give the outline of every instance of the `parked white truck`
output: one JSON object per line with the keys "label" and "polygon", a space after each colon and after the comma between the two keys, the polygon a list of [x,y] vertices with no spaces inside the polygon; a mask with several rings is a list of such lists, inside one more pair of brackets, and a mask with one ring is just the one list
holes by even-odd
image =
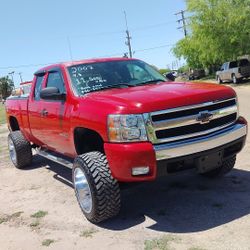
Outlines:
{"label": "parked white truck", "polygon": [[227,62],[223,64],[220,70],[216,72],[216,79],[218,83],[221,83],[225,81],[231,81],[236,84],[237,83],[239,83],[243,78],[247,78],[250,77],[250,63],[248,59],[241,59],[237,61],[235,61]]}

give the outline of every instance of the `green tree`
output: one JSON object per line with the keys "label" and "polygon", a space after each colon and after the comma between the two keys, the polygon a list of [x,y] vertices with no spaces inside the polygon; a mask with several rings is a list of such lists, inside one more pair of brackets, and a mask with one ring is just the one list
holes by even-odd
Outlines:
{"label": "green tree", "polygon": [[8,76],[6,77],[1,77],[0,80],[0,96],[5,99],[6,98],[11,95],[12,90],[14,89],[14,85],[11,79],[10,80]]}
{"label": "green tree", "polygon": [[166,73],[172,71],[169,69],[160,69],[158,70],[160,74],[161,72],[162,75]]}
{"label": "green tree", "polygon": [[207,67],[212,69],[219,65],[225,61],[235,59],[239,56],[250,53],[250,0],[186,0],[187,4],[187,8],[190,15],[189,22],[189,32],[188,36],[178,42],[173,50],[174,54],[178,57],[183,57],[187,62],[190,67],[195,68]]}

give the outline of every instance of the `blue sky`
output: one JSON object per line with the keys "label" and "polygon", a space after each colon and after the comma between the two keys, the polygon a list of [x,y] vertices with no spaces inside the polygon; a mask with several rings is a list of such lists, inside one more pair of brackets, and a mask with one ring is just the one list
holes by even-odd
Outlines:
{"label": "blue sky", "polygon": [[[185,8],[185,0],[159,0],[155,1],[135,0],[105,0],[107,1],[95,0],[90,1],[82,0],[73,0],[69,1],[61,0],[44,0],[40,1],[28,0],[9,0],[0,2],[1,11],[0,20],[1,39],[0,42],[0,76],[6,75],[10,72],[15,71],[14,78],[15,84],[18,85],[20,81],[18,73],[22,73],[23,80],[31,80],[34,72],[45,64],[71,60],[69,45],[70,41],[73,60],[88,58],[102,57],[114,55],[119,56],[128,51],[125,43],[125,24],[123,11],[127,11],[128,24],[132,39],[132,48],[135,52],[133,57],[141,59],[160,68],[164,68],[172,63],[175,59],[171,52],[172,45],[176,43],[179,39],[183,38],[183,34],[181,30],[177,30],[177,17],[173,14]],[[155,47],[161,48],[149,49]]]}

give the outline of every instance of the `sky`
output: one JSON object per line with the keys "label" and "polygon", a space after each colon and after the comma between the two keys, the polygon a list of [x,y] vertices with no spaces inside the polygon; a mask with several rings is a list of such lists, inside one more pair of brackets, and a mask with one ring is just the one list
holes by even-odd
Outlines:
{"label": "sky", "polygon": [[176,13],[181,10],[185,10],[185,0],[108,0],[94,0],[90,1],[82,0],[42,0],[38,1],[32,0],[0,0],[0,7],[1,11],[0,18],[0,29],[1,33],[0,46],[0,77],[4,76],[13,71],[15,85],[18,86],[20,82],[20,72],[23,81],[32,80],[34,72],[45,65],[65,61],[77,60],[89,58],[110,57],[122,56],[129,49],[125,44],[125,33],[126,27],[124,15],[124,11],[126,11],[129,31],[132,38],[131,43],[132,45],[133,57],[143,60],[160,68],[165,68],[172,65],[176,59],[171,51],[174,44],[179,40],[183,38],[183,31],[177,28],[178,26]]}

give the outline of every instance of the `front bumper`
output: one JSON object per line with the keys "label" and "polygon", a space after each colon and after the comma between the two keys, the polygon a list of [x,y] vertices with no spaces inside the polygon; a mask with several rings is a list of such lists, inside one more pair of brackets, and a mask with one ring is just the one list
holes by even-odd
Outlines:
{"label": "front bumper", "polygon": [[[241,147],[231,154],[237,154],[242,148],[247,134],[247,122],[243,119],[239,119],[237,123],[229,127],[211,134],[187,140],[183,140],[178,142],[167,143],[158,145],[153,145],[149,142],[116,144],[114,143],[105,143],[104,148],[113,177],[122,182],[151,181],[155,179],[157,175],[157,165],[159,168],[160,163],[172,162],[181,158],[183,160],[193,158],[193,159],[202,153],[205,153],[209,151],[223,150],[227,150],[227,148],[232,147],[232,144],[241,141]],[[148,166],[150,170],[149,174],[140,176],[132,176],[132,167]]]}
{"label": "front bumper", "polygon": [[209,135],[196,138],[177,142],[158,145],[154,146],[154,149],[156,153],[156,160],[162,160],[180,157],[208,150],[222,146],[243,137],[247,135],[247,126],[244,124],[237,124],[211,134]]}

